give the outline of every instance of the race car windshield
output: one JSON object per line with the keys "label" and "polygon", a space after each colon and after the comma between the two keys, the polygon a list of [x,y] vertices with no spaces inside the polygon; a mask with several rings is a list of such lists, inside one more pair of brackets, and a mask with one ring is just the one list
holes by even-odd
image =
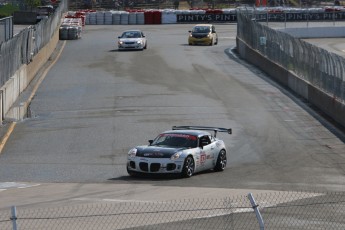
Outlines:
{"label": "race car windshield", "polygon": [[138,32],[132,31],[131,32],[127,32],[123,33],[121,37],[124,38],[140,38],[141,36],[142,35]]}
{"label": "race car windshield", "polygon": [[209,33],[210,32],[210,28],[206,26],[201,27],[203,26],[199,27],[194,27],[192,32],[197,33]]}
{"label": "race car windshield", "polygon": [[196,148],[197,146],[197,137],[195,136],[183,134],[161,134],[155,139],[151,145],[156,146],[176,147]]}

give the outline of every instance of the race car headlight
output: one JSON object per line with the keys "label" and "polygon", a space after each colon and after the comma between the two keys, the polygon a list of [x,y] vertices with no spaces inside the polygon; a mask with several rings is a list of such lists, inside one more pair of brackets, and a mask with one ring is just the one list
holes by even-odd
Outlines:
{"label": "race car headlight", "polygon": [[138,42],[137,40],[137,44],[141,44],[143,42],[139,40]]}
{"label": "race car headlight", "polygon": [[206,36],[209,38],[212,36],[209,34]]}
{"label": "race car headlight", "polygon": [[171,160],[176,160],[181,156],[181,152],[178,152],[176,153],[171,156]]}
{"label": "race car headlight", "polygon": [[128,156],[131,157],[135,157],[137,152],[137,150],[138,149],[134,148],[132,149],[128,152]]}

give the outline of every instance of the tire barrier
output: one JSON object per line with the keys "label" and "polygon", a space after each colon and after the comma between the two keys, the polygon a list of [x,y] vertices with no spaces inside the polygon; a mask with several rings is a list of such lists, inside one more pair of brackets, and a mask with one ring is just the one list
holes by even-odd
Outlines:
{"label": "tire barrier", "polygon": [[80,18],[70,18],[66,17],[68,18],[64,18],[62,23],[59,29],[59,39],[62,40],[76,40],[80,38],[81,38],[82,26],[82,19]]}
{"label": "tire barrier", "polygon": [[[113,10],[109,11],[79,11],[75,14],[79,14],[83,16],[86,25],[122,25],[145,24],[164,24],[187,23],[209,23],[232,22],[237,22],[237,9],[244,9],[243,8],[217,9],[201,9],[195,8],[188,10],[158,9],[117,11]],[[260,21],[307,21],[305,20],[314,21],[345,21],[345,7],[334,7],[312,8],[305,9],[301,8],[266,7],[256,8],[248,7],[245,8],[246,12],[253,15],[253,19]]]}

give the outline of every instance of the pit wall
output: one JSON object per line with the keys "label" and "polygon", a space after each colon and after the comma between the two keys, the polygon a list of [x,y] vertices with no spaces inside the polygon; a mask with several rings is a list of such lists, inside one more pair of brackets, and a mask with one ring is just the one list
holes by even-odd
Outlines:
{"label": "pit wall", "polygon": [[307,82],[301,79],[296,75],[273,62],[266,58],[246,44],[243,40],[237,38],[236,41],[237,45],[237,49],[241,57],[245,59],[265,72],[272,78],[284,86],[288,87],[290,89],[307,100],[335,121],[344,127],[345,127],[345,104],[344,104],[337,100],[332,96],[326,93]]}
{"label": "pit wall", "polygon": [[16,71],[14,75],[8,80],[4,86],[0,88],[0,108],[1,106],[0,115],[1,121],[6,120],[22,120],[26,116],[29,105],[29,102],[16,102],[22,92],[27,88],[38,72],[48,60],[52,54],[56,47],[59,40],[59,32],[57,29],[49,43],[45,46],[34,56],[32,61],[28,65],[24,65],[20,67],[20,69]]}

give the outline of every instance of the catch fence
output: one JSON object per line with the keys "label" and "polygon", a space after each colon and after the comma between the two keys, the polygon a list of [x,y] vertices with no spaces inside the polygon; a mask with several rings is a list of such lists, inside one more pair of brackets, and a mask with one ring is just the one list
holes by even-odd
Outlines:
{"label": "catch fence", "polygon": [[[85,230],[92,229],[104,230],[109,229],[173,230],[178,229],[198,230],[223,229],[267,229],[345,229],[345,193],[288,192],[271,192],[269,193],[259,193],[254,195],[257,206],[252,206],[247,195],[214,199],[192,199],[169,201],[141,201],[133,202],[123,201],[100,203],[70,205],[62,207],[34,209],[21,208],[11,214],[11,209],[0,211],[0,229],[27,230],[51,229],[76,230],[81,229]],[[253,209],[257,207],[261,213],[263,226],[260,227]]]}
{"label": "catch fence", "polygon": [[0,21],[0,43],[8,40],[13,37],[13,17],[7,17],[5,18],[1,18]]}
{"label": "catch fence", "polygon": [[54,14],[34,25],[29,26],[21,31],[10,39],[6,41],[0,43],[0,87],[2,87],[14,74],[22,65],[30,63],[32,59],[38,52],[42,48],[50,41],[53,36],[55,32],[58,32],[57,28],[59,27],[62,15],[67,9],[67,4],[65,0],[60,3]]}
{"label": "catch fence", "polygon": [[285,69],[295,73],[298,77],[330,95],[336,100],[345,102],[345,58],[308,43],[300,39],[283,32],[275,30],[257,22],[255,16],[255,11],[242,10],[237,15],[237,36],[251,47],[273,62],[281,66]]}

